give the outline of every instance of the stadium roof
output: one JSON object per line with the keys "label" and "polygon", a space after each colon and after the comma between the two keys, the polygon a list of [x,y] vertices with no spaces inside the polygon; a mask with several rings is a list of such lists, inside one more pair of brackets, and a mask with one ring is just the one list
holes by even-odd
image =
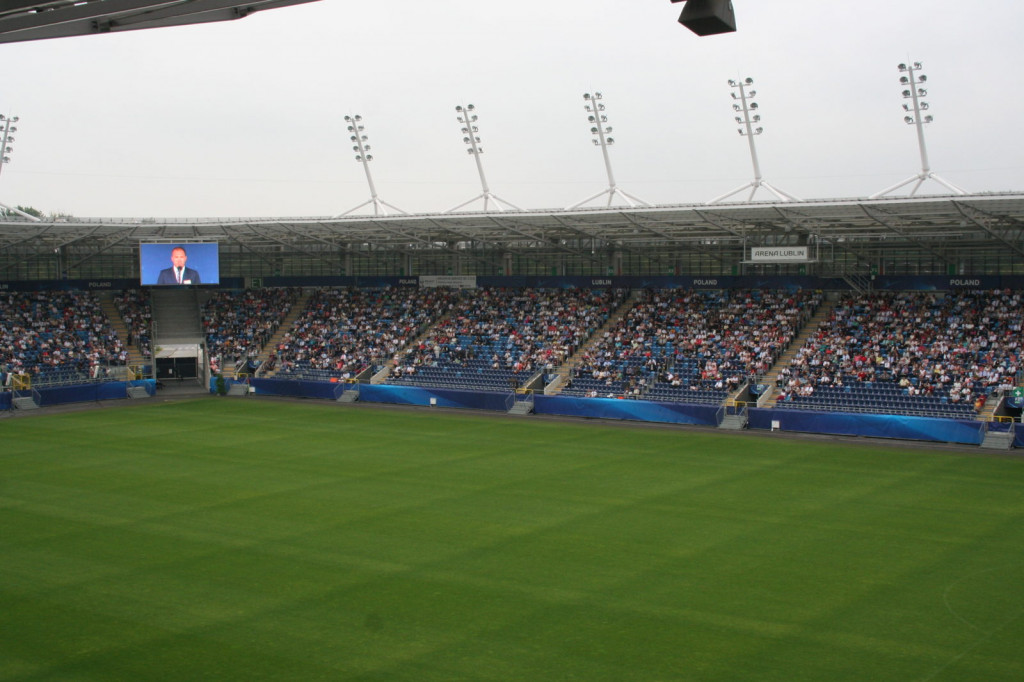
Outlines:
{"label": "stadium roof", "polygon": [[258,11],[306,3],[315,0],[250,0],[244,3],[237,0],[53,0],[37,2],[30,0],[0,0],[0,43],[6,43],[203,23],[239,19]]}
{"label": "stadium roof", "polygon": [[664,249],[702,249],[794,244],[825,244],[834,252],[843,251],[857,260],[867,260],[885,250],[899,248],[927,252],[951,263],[970,251],[1007,251],[1024,258],[1024,193],[994,193],[969,195],[720,204],[593,209],[326,217],[199,219],[164,219],[82,218],[51,222],[30,222],[13,217],[0,222],[0,250],[26,247],[45,252],[72,245],[102,250],[129,247],[143,241],[215,241],[233,243],[254,251],[285,246],[296,249],[350,248],[355,245],[374,250],[414,251],[471,248],[494,249],[512,253],[551,250],[573,252],[605,247],[648,252]]}

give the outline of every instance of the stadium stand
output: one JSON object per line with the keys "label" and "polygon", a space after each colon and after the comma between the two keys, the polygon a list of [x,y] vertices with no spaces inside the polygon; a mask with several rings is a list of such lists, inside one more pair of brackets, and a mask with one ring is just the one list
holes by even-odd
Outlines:
{"label": "stadium stand", "polygon": [[36,292],[9,292],[0,296],[0,371],[7,386],[11,374],[27,374],[34,385],[61,385],[103,379],[110,366],[124,365],[127,359],[127,350],[112,328],[97,299],[90,293],[74,291],[40,291]]}
{"label": "stadium stand", "polygon": [[142,357],[148,359],[152,357],[152,351],[150,333],[152,317],[152,312],[149,291],[138,289],[123,290],[114,296],[113,301],[118,312],[127,329],[128,337],[127,342],[132,346],[138,349]]}
{"label": "stadium stand", "polygon": [[751,377],[765,372],[791,341],[800,325],[810,317],[824,298],[821,291],[738,290],[734,291],[650,290],[632,307],[615,328],[606,332],[601,342],[586,352],[576,365],[570,383],[562,394],[585,397],[607,397],[717,404]]}
{"label": "stadium stand", "polygon": [[845,296],[791,361],[776,376],[778,408],[973,418],[994,392],[1011,388],[1020,369],[1021,325],[1024,308],[1021,293],[1007,290],[948,293],[918,292],[850,294]]}
{"label": "stadium stand", "polygon": [[236,369],[248,363],[253,363],[301,295],[301,288],[268,288],[237,291],[217,291],[202,306],[202,324],[211,361],[211,370],[215,373],[230,366]]}
{"label": "stadium stand", "polygon": [[[220,361],[248,363],[262,351],[281,379],[309,382],[353,381],[411,387],[505,394],[524,387],[539,391],[559,373],[572,378],[561,393],[572,398],[608,397],[697,406],[731,406],[730,395],[748,383],[773,383],[774,398],[765,407],[790,411],[922,416],[961,421],[993,421],[993,408],[1020,383],[1024,292],[1013,290],[854,292],[833,295],[826,306],[822,291],[797,289],[658,289],[485,287],[469,290],[399,286],[371,288],[278,288],[213,291],[203,305],[203,323],[214,373]],[[116,294],[75,291],[4,292],[0,297],[0,382],[10,390],[12,374],[28,375],[33,386],[52,387],[117,379],[132,344],[151,357],[148,330],[154,309],[146,290],[129,289]],[[107,314],[123,319],[120,336]]]}
{"label": "stadium stand", "polygon": [[316,290],[310,298],[305,311],[283,337],[275,352],[274,361],[279,368],[275,377],[309,380],[348,380],[367,370],[379,370],[430,324],[448,312],[457,296],[447,289],[390,288],[370,289],[341,288]]}
{"label": "stadium stand", "polygon": [[571,357],[625,299],[627,292],[621,289],[592,290],[586,289],[520,289],[484,288],[461,299],[459,307],[447,319],[434,327],[428,337],[399,357],[387,383],[446,388],[460,388],[487,391],[508,391],[518,388],[539,372],[551,372]]}

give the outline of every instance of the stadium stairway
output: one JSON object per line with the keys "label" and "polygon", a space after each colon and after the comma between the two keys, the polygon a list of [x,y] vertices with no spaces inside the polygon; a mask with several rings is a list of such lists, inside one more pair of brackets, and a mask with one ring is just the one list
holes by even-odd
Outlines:
{"label": "stadium stairway", "polygon": [[353,403],[357,402],[359,398],[359,394],[358,390],[345,390],[336,400],[337,403]]}
{"label": "stadium stairway", "polygon": [[825,300],[815,313],[809,318],[800,331],[787,348],[769,369],[764,376],[770,387],[762,403],[772,405],[778,390],[775,382],[775,378],[780,370],[788,366],[796,355],[806,342],[817,330],[821,323],[829,319],[835,307],[835,301]]}
{"label": "stadium stairway", "polygon": [[110,322],[111,326],[128,351],[128,366],[141,366],[146,362],[139,348],[131,344],[131,339],[129,331],[114,302],[114,291],[105,290],[98,292],[97,296],[101,309]]}
{"label": "stadium stairway", "polygon": [[604,333],[614,328],[636,304],[644,293],[642,289],[633,291],[608,318],[604,325],[596,330],[590,337],[558,370],[555,377],[544,389],[544,395],[557,395],[564,389],[572,372],[584,355],[599,344],[603,339]]}
{"label": "stadium stairway", "polygon": [[979,420],[986,422],[990,422],[994,420],[995,413],[998,408],[1001,401],[1000,399],[990,395],[978,416]]}
{"label": "stadium stairway", "polygon": [[1009,450],[1013,445],[1014,439],[1014,435],[1012,431],[990,431],[986,432],[985,436],[980,446],[981,448],[988,449]]}
{"label": "stadium stairway", "polygon": [[747,421],[744,415],[740,414],[726,414],[718,427],[719,429],[734,430],[741,430],[746,427]]}
{"label": "stadium stairway", "polygon": [[227,396],[245,397],[249,395],[250,391],[249,386],[244,383],[233,383],[227,388]]}
{"label": "stadium stairway", "polygon": [[512,415],[528,415],[532,413],[533,409],[533,404],[532,400],[528,401],[518,399],[508,411],[507,414]]}
{"label": "stadium stairway", "polygon": [[436,328],[444,324],[451,318],[451,312],[446,312],[439,318],[432,323],[426,326],[417,336],[402,347],[393,357],[389,358],[382,369],[371,377],[370,384],[381,384],[386,382],[396,363],[395,356],[405,352],[407,349],[415,347],[427,339]]}
{"label": "stadium stairway", "polygon": [[[291,329],[297,319],[306,312],[307,305],[313,290],[304,289],[287,315],[282,320],[276,331],[262,348],[258,358],[261,367],[266,363],[270,356],[277,348],[283,338]],[[234,377],[234,368],[226,368],[223,374],[227,377]],[[276,373],[276,368],[263,375],[269,377]]]}
{"label": "stadium stairway", "polygon": [[22,397],[16,397],[12,399],[12,405],[15,409],[22,410],[37,409],[40,407],[33,397],[29,396]]}
{"label": "stadium stairway", "polygon": [[153,288],[151,301],[155,335],[153,341],[155,347],[164,344],[201,344],[203,340],[199,298],[195,290],[183,288]]}
{"label": "stadium stairway", "polygon": [[748,384],[743,384],[738,388],[730,392],[724,403],[728,407],[736,407],[738,404],[740,396],[746,394],[748,388]]}

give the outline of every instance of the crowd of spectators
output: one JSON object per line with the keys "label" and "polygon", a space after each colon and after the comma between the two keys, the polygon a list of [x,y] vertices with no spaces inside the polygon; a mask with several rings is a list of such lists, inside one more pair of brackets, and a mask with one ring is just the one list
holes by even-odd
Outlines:
{"label": "crowd of spectators", "polygon": [[272,361],[276,363],[280,373],[301,373],[307,369],[325,371],[338,378],[349,379],[368,368],[379,368],[398,353],[428,325],[448,313],[457,295],[448,289],[436,288],[387,287],[378,289],[360,289],[350,288],[317,290],[311,297],[304,312],[277,346]]}
{"label": "crowd of spectators", "polygon": [[627,291],[618,289],[596,290],[585,289],[483,288],[471,292],[461,299],[448,318],[435,326],[428,337],[396,358],[390,380],[396,382],[407,381],[426,368],[462,367],[479,369],[481,374],[506,377],[517,386],[538,371],[553,370],[563,363],[602,325],[625,298]]}
{"label": "crowd of spectators", "polygon": [[255,362],[265,346],[301,295],[301,288],[267,288],[238,291],[218,291],[205,302],[202,309],[202,324],[214,373],[232,364],[236,369],[241,365]]}
{"label": "crowd of spectators", "polygon": [[[638,398],[653,390],[678,389],[696,392],[715,391],[728,393],[748,378],[766,372],[792,340],[800,326],[810,317],[824,298],[821,291],[740,290],[724,291],[682,290],[647,290],[616,326],[604,333],[601,342],[584,354],[575,366],[568,393],[590,397],[619,397]],[[660,391],[671,396],[673,390]]]}
{"label": "crowd of spectators", "polygon": [[997,290],[947,293],[915,292],[848,294],[837,303],[831,315],[797,353],[791,364],[780,371],[776,379],[780,400],[809,399],[822,387],[841,387],[859,383],[896,384],[906,396],[937,396],[953,404],[966,403],[979,410],[993,390],[1012,388],[1021,367],[1022,319],[1024,315],[1024,299],[1019,291]]}
{"label": "crowd of spectators", "polygon": [[128,344],[138,349],[143,357],[149,359],[152,353],[150,336],[151,332],[152,310],[148,291],[137,289],[128,289],[115,294],[113,300],[119,314],[126,326],[128,334]]}
{"label": "crowd of spectators", "polygon": [[[315,290],[301,316],[272,351],[270,363],[288,374],[312,370],[343,379],[394,360],[389,382],[417,383],[432,370],[455,368],[512,379],[517,385],[539,372],[551,373],[571,359],[626,301],[626,290],[488,288],[460,291],[438,288],[379,288]],[[1020,375],[1024,294],[1018,291],[880,292],[845,294],[792,360],[776,377],[780,401],[809,401],[824,390],[861,384],[896,386],[904,396],[937,396],[945,402],[981,407],[992,391],[1012,388]],[[668,400],[676,390],[714,397],[768,371],[824,298],[820,290],[705,290],[642,290],[627,312],[575,364],[566,394]],[[119,339],[92,293],[72,291],[4,292],[0,298],[0,379],[9,383],[11,374],[27,373],[40,383],[60,372],[95,378],[108,366],[126,364],[129,342],[150,358],[151,307],[146,291],[129,289],[113,297],[130,338]],[[274,288],[214,293],[203,307],[203,324],[211,357],[225,364],[246,362],[259,354],[302,293],[300,289]]]}
{"label": "crowd of spectators", "polygon": [[99,378],[109,366],[126,364],[128,355],[126,347],[113,330],[97,299],[91,293],[74,291],[39,291],[35,292],[6,292],[0,295],[0,369],[5,385],[9,384],[11,374],[28,374],[34,383],[63,380]]}

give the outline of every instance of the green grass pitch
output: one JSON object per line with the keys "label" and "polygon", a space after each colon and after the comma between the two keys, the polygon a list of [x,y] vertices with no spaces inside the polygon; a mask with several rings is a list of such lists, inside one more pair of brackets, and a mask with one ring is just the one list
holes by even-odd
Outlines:
{"label": "green grass pitch", "polygon": [[1024,678],[1024,459],[711,433],[701,430],[484,416],[475,413],[206,398],[0,421],[0,680],[289,680],[432,681],[473,680],[604,680],[1018,682]]}

